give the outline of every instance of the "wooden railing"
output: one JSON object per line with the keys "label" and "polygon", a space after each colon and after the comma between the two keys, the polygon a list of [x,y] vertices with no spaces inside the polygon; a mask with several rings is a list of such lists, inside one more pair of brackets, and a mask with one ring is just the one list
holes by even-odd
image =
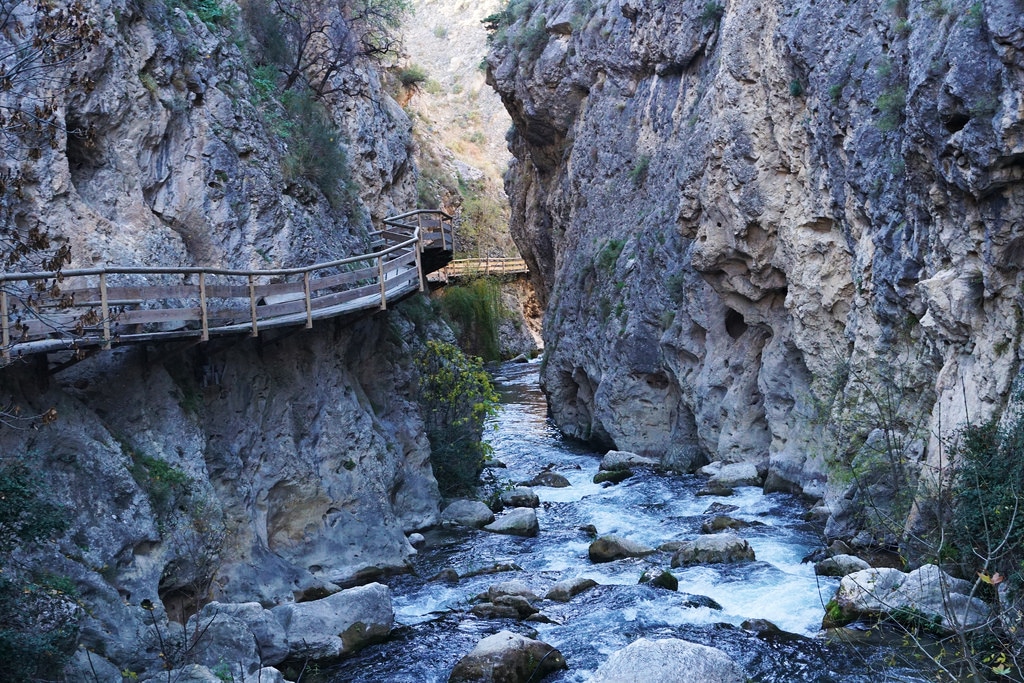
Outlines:
{"label": "wooden railing", "polygon": [[[424,254],[450,254],[452,243],[452,217],[442,211],[420,210],[386,218],[383,230],[374,233],[374,251],[305,267],[252,270],[197,267],[106,267],[64,270],[60,272],[0,273],[0,349],[3,361],[34,353],[164,339],[193,337],[205,342],[212,335],[247,333],[255,337],[263,329],[291,325],[312,326],[314,320],[370,309],[385,309],[389,301],[425,286]],[[443,264],[450,256],[432,260]]]}
{"label": "wooden railing", "polygon": [[474,277],[496,275],[506,275],[525,274],[529,272],[526,262],[520,258],[482,258],[478,259],[457,259],[452,261],[447,265],[431,274],[430,280],[445,282],[449,280],[464,277]]}

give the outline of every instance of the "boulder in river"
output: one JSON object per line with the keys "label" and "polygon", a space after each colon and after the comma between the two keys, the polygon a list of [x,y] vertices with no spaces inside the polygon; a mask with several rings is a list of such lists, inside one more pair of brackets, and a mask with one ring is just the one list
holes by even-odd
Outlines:
{"label": "boulder in river", "polygon": [[577,577],[569,579],[564,579],[554,584],[545,595],[545,599],[560,602],[567,602],[577,595],[598,585],[597,582],[592,579],[581,577]]}
{"label": "boulder in river", "polygon": [[510,580],[493,584],[489,587],[487,592],[483,596],[492,601],[496,598],[503,596],[517,596],[522,597],[528,600],[537,600],[538,596],[529,588],[525,582],[518,580]]}
{"label": "boulder in river", "polygon": [[617,484],[633,476],[632,470],[628,469],[615,469],[617,470],[599,471],[593,478],[593,482],[597,484],[604,483]]}
{"label": "boulder in river", "polygon": [[214,601],[205,605],[199,613],[189,618],[186,633],[214,632],[209,639],[205,636],[196,644],[193,662],[215,666],[221,660],[236,663],[244,659],[240,652],[232,652],[228,642],[240,642],[247,650],[249,638],[245,634],[225,640],[225,628],[221,623],[230,624],[241,622],[246,632],[254,638],[258,656],[253,659],[267,666],[277,665],[287,657],[289,650],[284,628],[271,611],[266,609],[259,602],[237,603],[222,603]]}
{"label": "boulder in river", "polygon": [[589,683],[681,683],[690,681],[704,683],[742,683],[748,679],[743,669],[720,650],[678,639],[649,640],[641,637],[625,648],[614,653],[597,669]]}
{"label": "boulder in river", "polygon": [[543,642],[507,631],[502,631],[480,641],[473,650],[458,662],[448,678],[449,683],[526,683],[530,681],[539,681],[549,674],[567,667],[565,659],[558,650]]}
{"label": "boulder in river", "polygon": [[672,558],[671,563],[672,568],[695,564],[705,564],[728,563],[751,561],[755,559],[755,554],[747,541],[731,533],[700,536],[692,541],[684,541],[679,549]]}
{"label": "boulder in river", "polygon": [[710,534],[719,532],[725,530],[733,530],[750,526],[748,522],[725,515],[716,515],[702,524],[701,529],[701,534]]}
{"label": "boulder in river", "polygon": [[641,455],[633,452],[612,450],[607,452],[600,462],[599,469],[604,471],[627,470],[636,467],[656,467],[660,466],[660,459]]}
{"label": "boulder in river", "polygon": [[985,624],[991,616],[989,607],[978,598],[970,597],[972,583],[950,576],[935,565],[928,564],[906,574],[893,568],[870,568],[847,575],[841,581],[835,601],[844,618],[889,615],[898,620],[903,617],[928,621],[943,629],[952,630],[955,625],[961,628],[971,628]]}
{"label": "boulder in river", "polygon": [[741,486],[762,486],[763,480],[756,465],[749,462],[742,462],[738,463],[729,463],[722,466],[710,479],[707,486],[709,489],[718,488],[725,488],[730,489]]}
{"label": "boulder in river", "polygon": [[476,528],[480,528],[494,521],[494,513],[482,502],[461,499],[454,501],[441,512],[441,524],[464,526]]}
{"label": "boulder in river", "polygon": [[529,507],[534,508],[538,507],[540,503],[538,495],[530,488],[520,486],[504,492],[500,496],[501,503],[507,507]]}
{"label": "boulder in river", "polygon": [[816,563],[814,567],[816,575],[822,576],[843,577],[849,574],[869,569],[870,565],[864,560],[856,556],[848,554],[838,554],[820,561]]}
{"label": "boulder in river", "polygon": [[588,554],[591,561],[595,563],[607,562],[628,557],[641,557],[654,553],[653,549],[630,540],[609,534],[598,538],[589,545]]}
{"label": "boulder in river", "polygon": [[394,619],[389,587],[376,583],[337,592],[320,600],[280,605],[271,610],[284,629],[289,648],[289,658],[316,660],[333,659],[356,650],[365,645],[382,639],[390,633]]}
{"label": "boulder in river", "polygon": [[639,582],[641,584],[647,584],[656,587],[664,588],[671,591],[678,591],[678,579],[667,570],[653,568],[644,572],[641,576]]}
{"label": "boulder in river", "polygon": [[528,537],[536,536],[539,531],[539,524],[535,510],[530,507],[513,508],[498,518],[494,522],[483,527],[485,531],[496,533]]}
{"label": "boulder in river", "polygon": [[546,470],[541,472],[529,481],[522,484],[525,486],[539,486],[555,488],[560,488],[569,487],[570,483],[567,478],[560,474]]}

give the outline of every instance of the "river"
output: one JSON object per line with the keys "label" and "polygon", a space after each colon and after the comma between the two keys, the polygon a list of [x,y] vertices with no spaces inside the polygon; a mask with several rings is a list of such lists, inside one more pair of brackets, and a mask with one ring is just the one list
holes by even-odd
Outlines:
{"label": "river", "polygon": [[[482,638],[505,628],[531,635],[560,649],[571,668],[545,681],[582,682],[612,653],[640,637],[676,637],[720,648],[741,665],[753,681],[817,681],[856,682],[923,680],[913,669],[892,665],[893,650],[831,642],[818,635],[825,604],[834,593],[838,580],[816,577],[811,564],[800,561],[822,541],[816,528],[802,520],[805,506],[792,496],[742,487],[729,497],[697,496],[702,477],[641,472],[614,487],[592,483],[602,455],[563,438],[549,420],[535,364],[504,364],[494,372],[503,405],[484,435],[507,468],[490,470],[502,481],[526,481],[548,466],[570,480],[567,488],[538,487],[540,532],[536,538],[522,538],[472,530],[436,530],[426,534],[429,543],[413,558],[413,573],[390,578],[397,625],[388,641],[368,648],[326,672],[331,683],[376,681],[418,683],[445,681],[456,662]],[[669,541],[691,539],[698,533],[708,507],[716,502],[737,507],[729,515],[753,524],[739,531],[755,550],[756,562],[672,569],[679,582],[679,592],[638,584],[641,573],[652,566],[669,569],[670,553],[661,552],[645,557],[592,565],[587,552],[592,536],[579,527],[592,524],[600,534],[612,533],[655,547]],[[520,579],[541,597],[556,580],[579,576],[592,578],[601,584],[566,603],[543,603],[542,612],[553,624],[479,619],[468,613],[474,597],[501,580]],[[522,569],[461,579],[455,583],[429,579],[448,567],[463,575],[497,564],[513,565]],[[789,634],[761,635],[740,626],[751,618],[768,620]],[[710,597],[723,609],[693,606],[693,595]]]}

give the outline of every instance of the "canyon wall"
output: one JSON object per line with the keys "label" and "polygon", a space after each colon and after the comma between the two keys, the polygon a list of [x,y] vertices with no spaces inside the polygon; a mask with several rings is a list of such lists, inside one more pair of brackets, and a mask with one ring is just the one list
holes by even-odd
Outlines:
{"label": "canyon wall", "polygon": [[[207,601],[279,603],[313,599],[391,569],[401,569],[412,550],[405,534],[435,523],[439,499],[413,386],[413,353],[423,339],[451,333],[391,311],[366,318],[316,322],[313,330],[216,341],[197,347],[172,343],[117,348],[53,371],[68,356],[31,358],[0,369],[0,452],[3,466],[26,465],[44,498],[65,506],[71,525],[55,545],[44,545],[32,564],[73,580],[81,604],[76,681],[102,662],[146,677],[162,671],[160,634],[181,636],[180,622]],[[44,70],[41,78],[5,93],[4,106],[33,107],[37,97],[51,98],[58,119],[44,148],[5,135],[6,169],[19,179],[19,191],[3,195],[4,219],[24,235],[34,228],[69,241],[72,267],[103,265],[270,267],[305,265],[366,251],[374,223],[383,216],[416,207],[416,177],[410,119],[382,88],[374,62],[356,57],[332,76],[337,91],[320,99],[322,116],[288,108],[274,69],[256,68],[260,50],[247,25],[254,3],[174,3],[101,0],[83,7],[99,36],[88,49]],[[13,10],[30,40],[41,24],[33,5],[20,4]],[[326,178],[317,165],[326,158],[339,161]],[[299,123],[324,136],[310,143]],[[33,254],[9,270],[34,267]],[[12,29],[2,40],[21,40]]]}
{"label": "canyon wall", "polygon": [[852,494],[836,475],[885,435],[893,438],[914,485],[922,473],[941,474],[943,442],[969,419],[979,421],[1001,413],[1020,365],[1024,231],[1024,7],[1020,0],[873,2],[666,2],[662,0],[516,1],[494,19],[488,75],[515,121],[509,144],[515,158],[506,179],[513,207],[512,230],[546,306],[544,383],[554,418],[566,434],[611,447],[655,455],[687,472],[709,461],[753,461],[766,472],[766,489],[796,491],[828,502],[830,535],[853,535],[858,525],[843,515]]}

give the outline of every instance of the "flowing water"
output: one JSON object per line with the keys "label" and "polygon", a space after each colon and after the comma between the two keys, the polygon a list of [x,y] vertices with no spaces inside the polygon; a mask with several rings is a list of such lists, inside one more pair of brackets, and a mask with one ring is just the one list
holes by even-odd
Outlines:
{"label": "flowing water", "polygon": [[[697,497],[703,479],[695,476],[661,475],[641,471],[617,486],[593,484],[601,455],[563,439],[547,418],[545,400],[537,385],[538,366],[505,364],[496,373],[503,404],[486,437],[507,469],[492,470],[501,480],[526,481],[548,466],[570,480],[570,488],[535,488],[542,502],[538,512],[541,530],[537,538],[522,538],[472,530],[439,530],[427,533],[428,543],[413,559],[414,573],[389,579],[396,613],[396,628],[387,642],[368,648],[329,672],[332,683],[380,681],[418,683],[444,681],[457,661],[485,636],[506,629],[532,635],[560,649],[570,668],[546,681],[584,681],[612,653],[640,637],[677,637],[723,649],[757,681],[842,681],[923,680],[915,671],[885,664],[892,650],[850,646],[817,638],[825,605],[834,593],[838,580],[818,577],[802,558],[821,544],[817,531],[801,520],[804,506],[791,496],[742,487],[729,497]],[[587,553],[592,537],[579,527],[593,524],[600,534],[613,533],[652,547],[697,536],[708,506],[716,502],[737,507],[729,515],[753,524],[739,531],[755,550],[756,562],[673,569],[680,592],[638,584],[641,573],[650,567],[669,568],[670,554],[663,551],[647,557],[592,565]],[[566,603],[545,603],[542,612],[552,624],[479,619],[468,613],[474,597],[499,581],[521,580],[540,596],[557,580],[579,576],[591,578],[601,584]],[[522,569],[464,578],[454,583],[429,579],[448,567],[463,576],[498,564],[514,565]],[[769,620],[788,634],[759,635],[740,626],[752,618]],[[693,595],[711,597],[722,609],[694,606]]]}

